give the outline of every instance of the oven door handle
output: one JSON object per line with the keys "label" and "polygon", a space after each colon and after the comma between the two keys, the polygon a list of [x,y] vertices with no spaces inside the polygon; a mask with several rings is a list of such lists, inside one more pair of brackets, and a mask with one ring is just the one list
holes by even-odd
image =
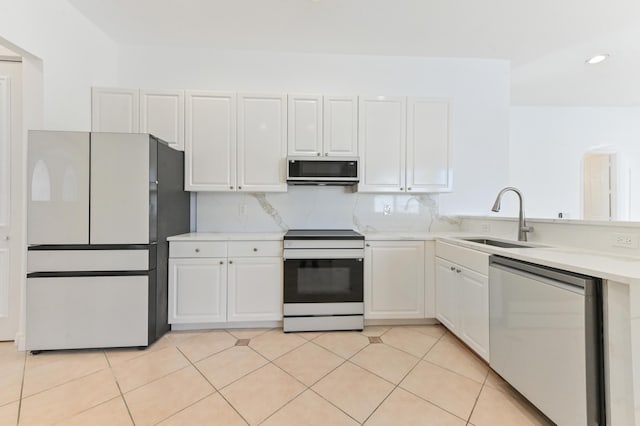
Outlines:
{"label": "oven door handle", "polygon": [[301,249],[289,250],[285,249],[283,255],[284,260],[291,259],[320,260],[318,259],[355,259],[362,260],[364,257],[364,249],[333,249],[329,250],[325,249]]}

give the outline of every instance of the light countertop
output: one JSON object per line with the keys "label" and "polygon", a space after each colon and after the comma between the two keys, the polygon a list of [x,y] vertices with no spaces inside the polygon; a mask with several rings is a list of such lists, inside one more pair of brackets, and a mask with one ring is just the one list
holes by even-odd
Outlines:
{"label": "light countertop", "polygon": [[476,243],[456,238],[450,235],[437,237],[441,241],[476,250],[542,265],[628,284],[640,284],[640,258],[623,256],[604,252],[598,252],[568,247],[534,245],[538,247],[522,248],[503,248]]}
{"label": "light countertop", "polygon": [[[569,247],[552,246],[536,243],[529,243],[537,247],[525,248],[504,248],[466,241],[455,237],[472,237],[502,239],[489,236],[482,236],[477,234],[458,232],[370,232],[364,234],[367,241],[428,241],[439,240],[471,249],[556,268],[628,284],[640,284],[640,258],[623,256],[609,253],[592,251]],[[168,237],[167,241],[282,241],[285,232],[235,232],[231,233],[215,232],[194,232]]]}
{"label": "light countertop", "polygon": [[247,233],[239,232],[230,233],[214,232],[192,232],[168,237],[167,241],[275,241],[282,240],[285,232],[256,232]]}

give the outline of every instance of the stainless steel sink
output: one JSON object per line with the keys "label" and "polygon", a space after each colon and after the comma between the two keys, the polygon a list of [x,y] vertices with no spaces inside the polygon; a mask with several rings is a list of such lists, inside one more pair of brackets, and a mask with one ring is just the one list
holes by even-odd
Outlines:
{"label": "stainless steel sink", "polygon": [[531,248],[536,246],[524,243],[499,240],[483,238],[459,238],[462,240],[487,245],[499,247],[504,248]]}

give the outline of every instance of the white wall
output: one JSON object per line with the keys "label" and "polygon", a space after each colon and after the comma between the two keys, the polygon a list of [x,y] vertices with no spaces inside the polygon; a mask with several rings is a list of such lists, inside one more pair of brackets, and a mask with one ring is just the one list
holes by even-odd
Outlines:
{"label": "white wall", "polygon": [[[493,195],[507,182],[507,154],[509,107],[509,65],[507,61],[466,59],[440,59],[285,53],[203,49],[161,48],[142,46],[130,46],[119,49],[118,84],[123,87],[230,90],[234,91],[320,93],[370,95],[395,95],[448,97],[453,99],[453,141],[454,193],[439,195],[440,213],[485,213],[490,207]],[[211,214],[216,215],[213,206],[235,202],[236,198],[223,195],[201,194],[199,198],[199,223],[205,213],[203,205],[211,206]],[[237,208],[233,208],[228,221],[229,226],[235,226]],[[290,191],[289,197],[304,197],[304,191]],[[349,205],[355,203],[355,195],[344,201]],[[410,229],[415,225],[410,220],[403,224]],[[302,222],[300,218],[290,219],[296,223]]]}
{"label": "white wall", "polygon": [[117,55],[116,45],[112,41],[65,0],[0,0],[0,37],[43,60],[43,127],[47,129],[60,130],[90,130],[90,87],[96,85],[116,85]]}
{"label": "white wall", "polygon": [[[621,168],[631,169],[630,180],[626,190],[629,196],[629,220],[640,221],[640,108],[584,107],[511,107],[509,154],[509,183],[521,189],[525,195],[527,216],[531,217],[548,218],[557,217],[558,212],[568,213],[571,219],[581,219],[582,163],[584,152],[602,146],[612,146],[619,154]],[[509,209],[505,213],[514,215],[514,209]],[[621,170],[621,178],[629,174]]]}

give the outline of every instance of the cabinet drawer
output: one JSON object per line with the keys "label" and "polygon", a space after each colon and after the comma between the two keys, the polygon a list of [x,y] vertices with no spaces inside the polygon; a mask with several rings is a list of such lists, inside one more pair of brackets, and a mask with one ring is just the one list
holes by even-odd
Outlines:
{"label": "cabinet drawer", "polygon": [[246,257],[250,256],[269,257],[282,257],[283,253],[283,241],[230,241],[228,247],[228,257]]}
{"label": "cabinet drawer", "polygon": [[170,244],[170,252],[169,256],[173,258],[189,258],[212,257],[227,257],[227,243],[223,241],[172,241]]}
{"label": "cabinet drawer", "polygon": [[489,254],[482,252],[438,241],[436,243],[436,256],[450,261],[475,271],[488,277],[489,260],[488,262]]}

